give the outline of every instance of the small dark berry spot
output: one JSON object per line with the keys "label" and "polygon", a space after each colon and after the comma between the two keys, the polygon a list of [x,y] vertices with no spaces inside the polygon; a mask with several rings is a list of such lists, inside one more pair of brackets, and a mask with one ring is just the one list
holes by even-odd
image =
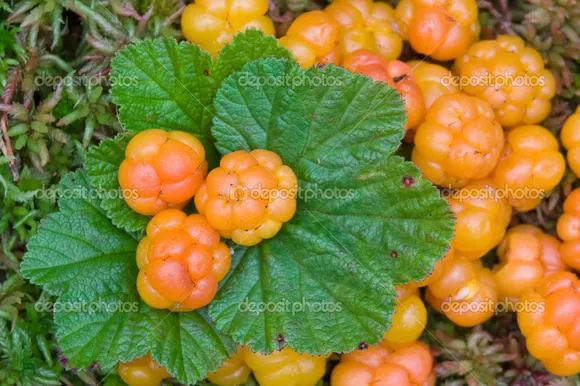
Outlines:
{"label": "small dark berry spot", "polygon": [[358,346],[358,349],[361,350],[366,350],[368,348],[368,344],[364,342],[360,342]]}
{"label": "small dark berry spot", "polygon": [[281,333],[277,338],[276,340],[280,348],[282,348],[285,344],[285,338]]}
{"label": "small dark berry spot", "polygon": [[391,258],[397,258],[398,256],[398,255],[397,251],[392,250],[390,254]]}
{"label": "small dark berry spot", "polygon": [[399,81],[404,80],[408,78],[409,77],[405,74],[402,74],[398,76],[393,78],[393,81],[396,83],[401,82]]}
{"label": "small dark berry spot", "polygon": [[414,178],[410,176],[404,176],[402,179],[402,183],[404,186],[404,187],[408,188],[414,184]]}

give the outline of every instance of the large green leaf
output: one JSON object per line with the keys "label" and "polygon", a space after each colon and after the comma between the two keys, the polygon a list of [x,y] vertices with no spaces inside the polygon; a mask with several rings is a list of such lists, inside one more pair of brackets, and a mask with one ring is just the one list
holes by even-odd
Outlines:
{"label": "large green leaf", "polygon": [[393,154],[403,137],[404,107],[398,94],[387,86],[331,66],[302,72],[294,63],[278,60],[264,60],[251,63],[223,83],[215,101],[217,113],[212,130],[219,150],[224,153],[240,149],[264,148],[277,152],[298,175],[300,191],[297,214],[274,238],[253,247],[237,250],[234,268],[209,310],[220,329],[232,335],[236,341],[263,352],[274,351],[282,342],[300,351],[316,353],[353,350],[362,342],[375,343],[382,337],[389,324],[394,305],[394,285],[423,278],[446,251],[452,233],[453,221],[445,201],[440,198],[435,188],[421,177],[416,167]]}
{"label": "large green leaf", "polygon": [[153,310],[140,300],[135,287],[137,272],[135,260],[136,240],[127,232],[115,227],[100,208],[96,191],[90,187],[86,176],[82,171],[65,176],[60,187],[60,211],[42,222],[37,234],[30,242],[22,264],[22,272],[24,276],[59,296],[54,304],[58,341],[71,367],[86,367],[97,360],[103,368],[110,369],[119,361],[127,361],[148,352],[173,375],[183,383],[192,384],[205,377],[207,372],[215,370],[235,348],[232,341],[219,333],[204,310],[186,313],[172,313],[166,310]]}
{"label": "large green leaf", "polygon": [[216,87],[216,82],[209,74],[211,63],[210,55],[195,45],[187,43],[179,43],[173,39],[158,39],[143,41],[129,46],[118,53],[113,59],[111,75],[113,100],[119,107],[119,120],[128,131],[140,131],[153,128],[187,131],[197,136],[206,147],[209,159],[215,161],[215,155],[209,131],[213,113],[212,102]]}
{"label": "large green leaf", "polygon": [[58,189],[60,197],[59,204],[60,211],[51,215],[42,222],[38,233],[29,241],[26,254],[21,266],[21,273],[31,281],[42,286],[51,293],[60,294],[69,289],[81,290],[91,286],[96,288],[107,287],[113,289],[125,288],[135,283],[126,272],[136,272],[134,257],[137,242],[131,235],[121,231],[110,222],[99,205],[99,199],[96,191],[90,188],[85,174],[77,172],[65,176]]}
{"label": "large green leaf", "polygon": [[232,42],[221,50],[216,61],[212,63],[211,55],[196,45],[185,42],[179,43],[173,39],[146,40],[129,46],[118,53],[112,61],[111,79],[113,100],[119,107],[119,119],[126,129],[133,132],[154,128],[187,131],[197,136],[205,146],[209,163],[213,166],[217,161],[217,157],[210,133],[211,120],[214,114],[213,99],[221,81],[250,61],[266,57],[290,57],[289,52],[280,46],[275,39],[256,30],[249,30],[235,36]]}

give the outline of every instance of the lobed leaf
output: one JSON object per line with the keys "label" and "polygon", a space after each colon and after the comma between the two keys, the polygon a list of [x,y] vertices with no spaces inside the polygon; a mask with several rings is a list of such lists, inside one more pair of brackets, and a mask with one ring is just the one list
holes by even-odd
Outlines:
{"label": "lobed leaf", "polygon": [[217,112],[212,130],[219,152],[226,153],[240,149],[264,148],[276,152],[297,174],[299,180],[298,211],[275,237],[250,248],[236,250],[236,264],[210,308],[210,313],[220,329],[232,335],[235,341],[262,352],[271,352],[284,343],[300,351],[319,353],[351,351],[362,342],[372,344],[380,340],[389,326],[395,300],[394,285],[424,278],[447,249],[452,232],[453,221],[445,201],[440,198],[435,188],[421,177],[417,167],[394,155],[403,135],[404,107],[399,94],[385,85],[331,66],[302,71],[292,62],[269,59],[251,63],[223,82],[215,101]]}
{"label": "lobed leaf", "polygon": [[57,329],[56,334],[59,344],[71,367],[86,367],[97,361],[104,369],[111,369],[119,361],[129,361],[148,352],[175,377],[182,383],[192,384],[204,378],[207,373],[216,369],[233,351],[235,347],[231,340],[218,332],[204,310],[186,313],[172,313],[166,310],[153,310],[140,300],[135,287],[137,272],[135,254],[137,242],[131,234],[114,226],[100,207],[96,190],[90,187],[87,176],[81,171],[66,176],[61,183],[60,211],[42,222],[37,234],[30,242],[22,264],[22,274],[30,280],[59,296],[53,306]]}

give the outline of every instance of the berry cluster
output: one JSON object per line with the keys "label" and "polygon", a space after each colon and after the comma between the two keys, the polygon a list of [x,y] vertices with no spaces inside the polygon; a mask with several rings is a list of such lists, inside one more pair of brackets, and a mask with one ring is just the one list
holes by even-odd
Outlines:
{"label": "berry cluster", "polygon": [[558,235],[563,241],[560,248],[561,257],[563,261],[571,267],[577,270],[580,270],[580,189],[573,190],[564,202],[564,212],[557,222],[557,231]]}
{"label": "berry cluster", "polygon": [[140,270],[137,281],[137,289],[142,299],[153,308],[170,309],[174,311],[188,311],[202,307],[210,303],[217,291],[219,281],[224,278],[230,268],[231,256],[229,248],[220,241],[219,233],[213,229],[204,217],[197,214],[187,215],[180,210],[169,209],[159,213],[151,219],[147,227],[147,235],[140,241],[137,251],[137,265]]}
{"label": "berry cluster", "polygon": [[497,39],[483,41],[473,44],[465,54],[457,59],[454,65],[464,92],[478,97],[488,102],[496,114],[496,119],[505,127],[534,124],[542,121],[547,117],[551,109],[550,100],[555,96],[555,79],[549,70],[545,69],[543,59],[535,49],[526,46],[523,40],[516,36],[500,35]]}
{"label": "berry cluster", "polygon": [[136,212],[145,215],[154,215],[167,208],[182,208],[194,195],[200,187],[207,172],[207,165],[204,148],[200,141],[190,134],[179,131],[168,132],[158,129],[150,129],[142,132],[133,137],[128,144],[125,151],[125,160],[121,163],[118,174],[118,179],[126,202]]}
{"label": "berry cluster", "polygon": [[433,357],[427,345],[422,342],[417,341],[402,345],[392,345],[384,341],[376,345],[342,355],[339,363],[333,370],[331,377],[331,386],[373,386],[377,385],[384,386],[392,385],[403,386],[411,386],[434,385],[435,381],[435,375],[433,371]]}
{"label": "berry cluster", "polygon": [[536,358],[542,361],[547,370],[554,374],[562,376],[574,375],[580,372],[580,325],[578,321],[580,317],[580,280],[573,274],[569,272],[556,272],[547,276],[535,288],[528,291],[522,296],[523,307],[518,311],[517,318],[519,327],[526,340],[527,349]]}
{"label": "berry cluster", "polygon": [[[217,291],[218,283],[228,272],[231,261],[230,249],[220,241],[220,235],[242,245],[254,245],[265,239],[273,237],[295,213],[298,183],[294,172],[274,153],[266,150],[236,151],[223,157],[219,167],[211,171],[205,180],[207,165],[203,146],[194,136],[183,132],[152,129],[137,134],[129,141],[125,153],[126,158],[120,165],[118,176],[120,187],[133,193],[124,197],[127,204],[137,212],[144,215],[155,215],[148,224],[146,236],[140,241],[137,251],[137,264],[139,271],[137,286],[141,298],[152,307],[184,312],[203,307],[210,303]],[[183,208],[194,195],[199,214],[188,215],[176,208]]]}
{"label": "berry cluster", "polygon": [[117,367],[117,371],[121,379],[130,386],[158,386],[164,379],[172,377],[167,371],[153,360],[149,354],[145,355],[145,356],[138,358],[126,363],[119,363]]}
{"label": "berry cluster", "polygon": [[275,33],[273,22],[266,14],[268,10],[268,0],[230,0],[226,1],[206,0],[198,0],[184,8],[181,19],[182,34],[191,42],[197,44],[215,56],[225,44],[232,40],[233,36],[237,33],[251,28],[258,29],[267,34],[271,35]]}
{"label": "berry cluster", "polygon": [[220,166],[209,173],[206,181],[195,197],[196,208],[202,214],[206,216],[210,224],[221,233],[223,237],[232,239],[236,243],[247,246],[255,245],[264,239],[271,238],[278,233],[284,223],[292,218],[296,210],[297,178],[292,169],[284,165],[280,157],[271,151],[261,150],[246,151],[240,150],[228,154],[221,159]]}
{"label": "berry cluster", "polygon": [[497,251],[499,261],[493,270],[500,298],[520,297],[526,290],[536,287],[544,277],[551,273],[567,270],[567,266],[560,257],[560,241],[537,227],[527,224],[521,224],[510,229],[500,244]]}
{"label": "berry cluster", "polygon": [[436,184],[445,187],[455,188],[464,186],[471,180],[483,179],[491,173],[499,161],[504,144],[504,134],[500,125],[495,121],[493,112],[487,103],[477,98],[460,93],[440,96],[428,110],[424,120],[418,128],[415,137],[415,146],[413,150],[412,159],[421,169],[424,175]]}
{"label": "berry cluster", "polygon": [[580,176],[580,105],[573,114],[567,119],[562,128],[561,135],[561,140],[563,145],[567,150],[567,160],[570,167],[577,177]]}
{"label": "berry cluster", "polygon": [[220,386],[229,386],[245,384],[251,372],[261,386],[277,386],[281,385],[294,386],[315,386],[324,375],[326,368],[326,357],[298,353],[287,347],[279,351],[266,355],[253,352],[246,347],[239,347],[236,353],[222,364],[218,370],[208,375],[208,379],[213,383]]}
{"label": "berry cluster", "polygon": [[480,29],[477,4],[475,0],[457,0],[453,1],[437,0],[401,0],[396,7],[396,15],[399,21],[400,30],[404,39],[408,40],[412,48],[417,52],[431,57],[436,60],[445,61],[452,60],[465,53],[473,42],[478,40]]}
{"label": "berry cluster", "polygon": [[316,10],[305,13],[296,18],[289,28],[285,36],[280,39],[280,44],[290,50],[300,65],[305,68],[318,64],[332,64],[339,65],[351,54],[360,50],[364,50],[372,52],[387,60],[397,59],[402,50],[402,40],[398,33],[398,23],[393,9],[387,3],[369,0],[336,0],[322,11]]}

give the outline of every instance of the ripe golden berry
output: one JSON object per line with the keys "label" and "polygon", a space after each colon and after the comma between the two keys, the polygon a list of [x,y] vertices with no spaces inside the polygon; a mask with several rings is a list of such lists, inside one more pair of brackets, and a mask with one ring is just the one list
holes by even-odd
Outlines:
{"label": "ripe golden berry", "polygon": [[419,86],[423,94],[426,108],[429,109],[438,97],[445,95],[452,94],[459,92],[458,86],[452,73],[446,68],[442,66],[422,61],[411,61],[407,63],[411,70],[415,80]]}
{"label": "ripe golden berry", "polygon": [[434,385],[435,377],[433,370],[434,359],[428,347],[425,343],[417,341],[406,344],[393,346],[384,341],[378,344],[365,349],[342,355],[340,362],[333,370],[331,377],[331,386],[415,386],[419,385],[423,386]]}
{"label": "ripe golden berry", "polygon": [[256,353],[245,347],[243,351],[246,364],[252,371],[260,386],[315,386],[324,375],[326,368],[326,356],[318,356],[295,352],[292,348],[287,347],[267,355]]}
{"label": "ripe golden berry", "polygon": [[464,188],[449,192],[448,199],[450,207],[456,218],[455,229],[455,234],[451,244],[457,257],[473,260],[480,258],[500,243],[510,222],[512,211],[510,206],[499,190],[494,187],[488,179],[473,181]]}
{"label": "ripe golden berry", "polygon": [[550,71],[544,68],[544,62],[539,52],[530,47],[526,47],[524,42],[520,37],[508,35],[499,35],[496,40],[481,41],[472,45],[464,56],[458,57],[454,65],[454,70],[458,74],[462,91],[485,100],[491,105],[498,121],[503,127],[514,127],[520,125],[527,125],[541,122],[549,115],[551,108],[551,101],[556,91],[554,78]]}
{"label": "ripe golden berry", "polygon": [[561,256],[565,263],[569,265],[576,270],[580,270],[580,188],[579,188],[572,191],[568,196],[564,202],[564,212],[558,220],[557,225],[557,231],[558,235],[563,241],[560,247]]}
{"label": "ripe golden berry", "polygon": [[416,287],[409,286],[405,287],[399,287],[397,290],[397,304],[391,322],[391,326],[384,336],[385,341],[394,344],[403,344],[410,343],[418,339],[421,335],[426,326],[427,320],[427,311],[425,306]]}
{"label": "ripe golden berry", "polygon": [[285,36],[279,39],[280,44],[289,50],[302,68],[307,68],[319,63],[339,64],[340,60],[340,54],[338,45],[339,27],[337,23],[328,15],[322,11],[317,10],[307,12],[298,16],[290,26]]}
{"label": "ripe golden berry", "polygon": [[335,0],[323,11],[336,21],[340,27],[339,46],[340,56],[344,58],[356,51],[363,49],[379,55],[384,59],[391,60],[398,58],[402,50],[402,40],[398,33],[398,26],[394,10],[387,3],[371,0]]}
{"label": "ripe golden berry", "polygon": [[437,185],[448,188],[452,188],[465,186],[470,180],[475,180],[487,177],[498,163],[504,143],[504,134],[500,125],[495,121],[493,112],[485,101],[460,93],[440,96],[427,112],[424,120],[418,128],[414,139],[415,145],[412,155],[412,160],[421,170],[424,176]]}
{"label": "ripe golden berry", "polygon": [[453,1],[435,0],[402,0],[397,4],[396,13],[401,33],[404,39],[409,41],[412,48],[417,52],[441,61],[451,60],[465,53],[471,44],[478,39],[480,28],[478,17],[478,8],[475,0],[457,0]]}
{"label": "ripe golden berry", "polygon": [[121,379],[129,386],[157,386],[166,378],[170,378],[171,376],[167,371],[153,360],[149,354],[126,363],[119,363],[117,367],[117,371]]}
{"label": "ripe golden berry", "polygon": [[499,189],[505,191],[510,204],[516,211],[528,211],[537,207],[541,201],[550,191],[556,187],[563,177],[565,170],[565,161],[563,156],[559,151],[559,145],[553,134],[543,127],[535,125],[526,125],[517,127],[508,131],[502,157],[492,175],[495,186]]}
{"label": "ripe golden berry", "polygon": [[568,164],[577,177],[580,177],[580,105],[576,110],[565,122],[561,132],[561,140],[564,146],[567,150],[567,158]]}
{"label": "ripe golden berry", "polygon": [[549,372],[559,376],[570,376],[580,373],[580,326],[578,322],[580,318],[580,281],[572,272],[555,272],[544,278],[535,289],[530,290],[523,295],[517,313],[517,319],[520,329],[526,340],[526,346],[531,355],[540,360]]}
{"label": "ripe golden berry", "polygon": [[231,239],[238,244],[248,246],[258,244],[261,240],[272,238],[281,229],[282,225],[293,217],[296,211],[297,179],[292,169],[284,165],[280,157],[271,151],[263,150],[244,151],[240,150],[225,155],[220,162],[220,166],[209,173],[206,181],[195,197],[196,208],[202,214],[206,216],[210,224],[221,233],[223,237]]}
{"label": "ripe golden berry", "polygon": [[560,256],[560,242],[554,237],[545,233],[540,229],[530,224],[522,224],[509,229],[498,248],[499,263],[493,269],[494,277],[498,287],[498,292],[501,298],[519,297],[525,292],[536,287],[541,282],[542,278],[553,272],[564,271],[568,268]]}
{"label": "ripe golden berry", "polygon": [[123,196],[127,204],[136,212],[145,215],[153,215],[167,208],[181,208],[191,199],[200,187],[207,172],[207,163],[205,159],[205,151],[200,141],[190,134],[179,131],[168,132],[157,129],[151,129],[139,133],[130,140],[125,151],[125,158],[119,167],[118,180],[123,192]]}
{"label": "ripe golden berry", "polygon": [[484,322],[493,316],[498,298],[495,282],[489,269],[483,267],[480,261],[471,261],[455,257],[446,267],[440,278],[427,286],[426,297],[427,302],[435,309],[443,314],[456,324],[463,327],[470,327]]}
{"label": "ripe golden berry", "polygon": [[137,289],[142,299],[151,307],[185,312],[203,307],[211,302],[217,292],[218,282],[224,278],[231,266],[231,256],[229,248],[221,242],[219,234],[202,215],[194,214],[188,216],[178,209],[166,209],[152,218],[147,227],[147,234],[139,243],[136,256],[139,272],[137,280]]}
{"label": "ripe golden berry", "polygon": [[181,26],[183,34],[187,40],[200,46],[215,56],[222,47],[230,41],[236,33],[252,28],[258,29],[267,34],[274,35],[275,31],[272,20],[267,16],[268,4],[267,0],[196,0],[184,9],[181,19]]}
{"label": "ripe golden berry", "polygon": [[245,384],[249,377],[252,370],[246,365],[244,357],[244,349],[239,346],[237,350],[232,356],[222,363],[222,365],[215,371],[208,374],[207,379],[214,384],[221,386],[233,386]]}

